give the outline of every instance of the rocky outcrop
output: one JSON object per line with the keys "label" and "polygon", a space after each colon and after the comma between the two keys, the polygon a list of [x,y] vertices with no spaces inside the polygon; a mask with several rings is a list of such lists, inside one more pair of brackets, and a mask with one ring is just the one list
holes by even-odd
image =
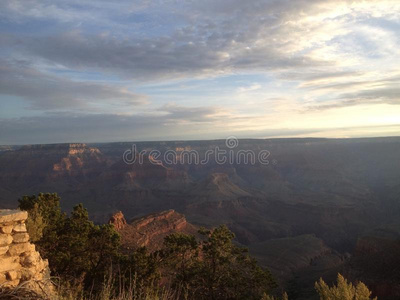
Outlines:
{"label": "rocky outcrop", "polygon": [[114,214],[113,214],[108,223],[114,225],[114,226],[116,230],[120,230],[124,228],[127,223],[122,212],[120,211]]}
{"label": "rocky outcrop", "polygon": [[27,211],[11,210],[0,210],[0,286],[3,287],[13,288],[25,282],[25,287],[29,287],[31,290],[49,295],[53,293],[52,286],[49,280],[49,274],[48,261],[41,258],[39,253],[35,249],[35,245],[29,242],[29,236],[27,232],[25,222],[28,216]]}
{"label": "rocky outcrop", "polygon": [[7,151],[0,156],[0,167],[3,171],[0,175],[0,181],[9,188],[24,189],[31,186],[37,188],[37,186],[56,185],[58,192],[62,190],[57,183],[60,182],[64,185],[73,183],[75,186],[85,180],[97,175],[107,167],[107,160],[97,148],[89,147],[84,144],[57,144],[53,145],[30,145],[24,146],[14,151]]}
{"label": "rocky outcrop", "polygon": [[85,144],[67,144],[64,150],[63,157],[56,163],[53,166],[51,174],[52,177],[73,176],[83,176],[90,175],[94,173],[97,174],[107,165],[106,160],[98,149],[93,147],[89,147]]}
{"label": "rocky outcrop", "polygon": [[109,223],[114,225],[117,231],[121,234],[122,244],[125,249],[133,249],[144,246],[151,251],[159,250],[162,246],[164,239],[166,236],[175,232],[179,232],[196,235],[197,229],[193,224],[188,223],[184,215],[180,214],[173,210],[168,210],[162,212],[135,219],[129,224],[124,223],[125,220],[123,214],[119,212],[113,215],[110,220]]}

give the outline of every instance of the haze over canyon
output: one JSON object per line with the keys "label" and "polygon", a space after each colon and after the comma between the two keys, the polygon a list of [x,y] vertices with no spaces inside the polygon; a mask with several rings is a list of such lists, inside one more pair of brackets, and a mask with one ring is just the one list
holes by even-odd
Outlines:
{"label": "haze over canyon", "polygon": [[[126,238],[128,244],[156,247],[169,232],[179,231],[193,233],[201,226],[211,228],[224,223],[236,234],[237,242],[248,247],[264,266],[268,266],[276,277],[285,285],[291,282],[301,286],[297,279],[313,282],[322,275],[334,277],[341,268],[349,268],[348,261],[361,245],[375,250],[381,238],[388,243],[395,242],[400,235],[400,185],[398,179],[400,175],[400,137],[352,139],[268,139],[264,140],[240,139],[234,151],[247,150],[257,151],[266,150],[270,152],[270,164],[230,162],[219,164],[212,160],[205,164],[198,164],[182,161],[182,153],[195,150],[201,155],[212,148],[231,150],[224,140],[204,141],[150,142],[135,143],[138,152],[144,150],[175,151],[177,164],[155,163],[148,155],[132,164],[124,162],[123,153],[132,148],[132,143],[27,145],[2,147],[0,154],[0,205],[5,208],[16,207],[18,198],[25,194],[32,194],[40,192],[56,192],[61,196],[63,209],[70,210],[74,204],[81,202],[88,208],[91,217],[101,224],[107,222],[112,214],[123,211],[116,219],[127,220],[116,226]],[[366,271],[363,277],[379,287],[379,282]],[[148,214],[161,213],[160,219],[146,219]],[[145,221],[134,221],[141,216]]]}

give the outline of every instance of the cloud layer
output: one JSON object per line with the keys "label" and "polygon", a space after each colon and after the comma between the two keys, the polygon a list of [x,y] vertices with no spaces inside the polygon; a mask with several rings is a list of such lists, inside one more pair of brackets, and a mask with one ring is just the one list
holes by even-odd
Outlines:
{"label": "cloud layer", "polygon": [[[83,131],[75,136],[81,140],[82,135],[97,137],[97,141],[108,140],[103,134],[92,132],[103,120],[109,127],[109,135],[119,139],[130,139],[131,135],[124,128],[126,122],[132,125],[140,138],[188,138],[196,136],[206,137],[209,128],[218,128],[210,137],[221,137],[235,132],[262,137],[275,132],[311,133],[308,119],[321,120],[315,114],[325,114],[326,122],[314,123],[315,133],[322,128],[342,128],[338,121],[357,127],[375,125],[386,126],[400,124],[400,117],[396,119],[391,114],[400,110],[400,73],[400,2],[392,0],[358,1],[309,0],[289,1],[264,0],[146,1],[95,1],[5,0],[0,2],[0,17],[4,20],[0,26],[0,92],[2,132],[0,143],[9,143],[11,135],[13,143],[27,143],[23,128],[36,131],[30,135],[40,141],[56,141],[52,136],[73,138],[71,127],[66,125],[71,119],[81,125]],[[367,121],[376,119],[370,106],[386,116],[391,123]],[[52,119],[43,115],[49,114],[67,122],[47,127]],[[350,120],[348,114],[355,107],[366,107]],[[16,108],[15,99],[23,103]],[[158,128],[170,128],[161,133]],[[10,117],[5,110],[14,111]]]}
{"label": "cloud layer", "polygon": [[28,63],[24,61],[17,61],[12,63],[6,62],[2,62],[0,66],[0,89],[2,94],[23,97],[29,104],[29,108],[41,110],[66,109],[74,108],[77,109],[90,109],[105,103],[111,103],[115,101],[124,106],[134,106],[146,103],[146,96],[135,94],[124,89],[107,84],[103,84],[88,82],[79,82],[51,74],[46,74],[34,68]]}

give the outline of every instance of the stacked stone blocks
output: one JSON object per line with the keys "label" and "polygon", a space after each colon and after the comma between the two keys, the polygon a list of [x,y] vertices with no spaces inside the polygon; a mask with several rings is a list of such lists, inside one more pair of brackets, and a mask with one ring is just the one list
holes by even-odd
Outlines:
{"label": "stacked stone blocks", "polygon": [[0,286],[13,288],[23,282],[43,282],[49,278],[49,270],[47,260],[43,260],[35,249],[35,245],[30,243],[25,223],[28,216],[27,211],[11,210],[0,210]]}

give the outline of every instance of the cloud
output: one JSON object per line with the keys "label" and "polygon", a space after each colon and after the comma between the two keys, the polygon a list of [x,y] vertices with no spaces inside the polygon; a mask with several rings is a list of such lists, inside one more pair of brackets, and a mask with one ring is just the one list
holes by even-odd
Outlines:
{"label": "cloud", "polygon": [[[161,0],[147,1],[43,0],[5,0],[0,2],[0,17],[4,20],[0,36],[0,92],[4,95],[11,95],[23,98],[29,109],[45,112],[62,111],[59,115],[52,114],[48,117],[31,117],[2,120],[1,135],[13,141],[13,134],[22,135],[18,142],[31,140],[24,130],[44,141],[97,139],[107,141],[132,137],[144,139],[166,137],[214,136],[237,129],[243,132],[258,131],[271,125],[278,136],[282,131],[278,127],[292,126],[291,133],[304,126],[320,126],[306,119],[319,111],[330,113],[336,109],[361,105],[398,104],[399,80],[395,73],[400,66],[399,37],[400,2],[396,1],[276,0],[228,0],[180,1]],[[142,105],[148,100],[145,94],[152,95],[151,105]],[[263,99],[275,99],[273,105],[262,103]],[[69,124],[72,120],[82,127],[81,131]],[[17,115],[30,115],[25,111]],[[184,92],[182,86],[190,87]]]}
{"label": "cloud", "polygon": [[[82,5],[61,1],[59,5],[49,1],[40,2],[33,1],[26,9],[19,0],[13,4],[7,1],[5,7],[12,14],[22,14],[26,17],[34,17],[39,12],[49,19],[52,14],[67,17],[93,12],[94,19],[82,17],[86,25],[97,25],[98,19],[103,19],[113,31],[101,32],[85,30],[85,26],[72,29],[69,25],[59,32],[34,36],[19,35],[13,37],[12,47],[15,52],[23,56],[43,59],[48,63],[58,64],[79,70],[93,70],[136,80],[170,80],[187,78],[220,76],[237,72],[273,72],[285,70],[305,70],[320,66],[324,73],[335,74],[329,68],[341,64],[350,64],[354,55],[360,56],[364,49],[372,50],[356,39],[361,36],[377,47],[375,53],[394,54],[396,43],[392,42],[392,52],[388,53],[382,45],[382,40],[389,40],[397,34],[381,29],[375,29],[377,37],[373,38],[366,35],[372,28],[365,25],[354,27],[352,23],[363,21],[378,13],[390,16],[396,9],[389,12],[384,10],[390,7],[390,1],[372,1],[368,3],[356,0],[350,4],[345,1],[268,1],[251,0],[245,3],[235,0],[188,2],[179,5],[170,1],[159,1],[155,4],[135,2],[131,3],[124,1],[112,8],[106,1],[97,2],[89,1]],[[128,16],[134,12],[137,5],[139,12],[145,12],[144,16],[154,13],[161,17],[157,20],[162,23],[162,18],[171,19],[176,18],[183,22],[171,23],[171,28],[166,32],[147,34],[145,28],[141,31],[126,30],[126,36],[120,26],[134,26]],[[146,24],[152,27],[151,17]],[[48,13],[56,10],[61,12],[56,14]],[[351,73],[356,70],[337,71]],[[342,58],[345,51],[348,58]]]}
{"label": "cloud", "polygon": [[363,91],[357,93],[352,95],[348,95],[348,97],[360,98],[365,99],[379,99],[383,101],[381,102],[386,102],[389,104],[400,104],[400,88],[399,86],[400,82],[394,86],[371,90]]}
{"label": "cloud", "polygon": [[89,110],[103,104],[113,104],[125,106],[135,106],[143,104],[147,102],[147,96],[133,93],[124,88],[102,83],[102,84],[90,82],[80,82],[41,72],[34,68],[30,63],[23,61],[16,61],[10,62],[4,61],[0,61],[0,94],[16,96],[24,98],[29,104],[32,109],[46,110],[61,109],[80,109],[85,108]]}
{"label": "cloud", "polygon": [[0,145],[29,144],[75,142],[103,142],[157,140],[161,141],[183,139],[222,139],[234,135],[240,138],[297,137],[346,137],[371,136],[398,135],[400,124],[392,124],[383,126],[360,126],[350,127],[338,124],[334,127],[327,127],[316,124],[313,128],[301,127],[293,128],[287,127],[265,128],[253,129],[249,127],[231,126],[228,131],[224,125],[231,117],[223,117],[210,121],[204,122],[203,126],[199,127],[199,118],[204,114],[200,108],[197,116],[194,111],[174,117],[184,122],[170,122],[169,116],[161,116],[156,112],[145,114],[123,115],[112,114],[50,113],[45,116],[41,116],[6,119],[0,119]]}
{"label": "cloud", "polygon": [[301,81],[301,87],[307,87],[315,85],[319,86],[322,81],[322,83],[327,82],[338,79],[343,79],[347,80],[350,78],[354,79],[365,74],[363,73],[365,72],[357,71],[332,70],[328,72],[322,69],[320,70],[311,70],[313,69],[301,72],[283,72],[280,74],[280,78],[287,80]]}
{"label": "cloud", "polygon": [[263,87],[260,84],[256,83],[253,84],[249,86],[243,86],[238,88],[237,91],[239,93],[245,93],[261,89]]}
{"label": "cloud", "polygon": [[335,96],[332,100],[322,102],[324,103],[313,104],[307,107],[306,110],[322,110],[346,107],[350,106],[365,105],[383,104],[396,105],[400,105],[400,78],[398,74],[395,74],[379,80],[368,80],[354,81],[332,84],[317,86],[312,88],[317,89],[328,90],[336,92]]}
{"label": "cloud", "polygon": [[[37,116],[16,118],[0,119],[0,144],[56,143],[66,141],[89,142],[135,140],[145,140],[154,139],[161,140],[183,138],[204,137],[213,130],[215,136],[223,136],[223,132],[218,129],[229,119],[229,114],[221,109],[213,107],[185,107],[171,104],[144,113],[120,114],[98,113],[94,114],[80,113],[49,113],[45,116]],[[199,124],[203,125],[200,129]]]}
{"label": "cloud", "polygon": [[0,2],[0,15],[6,20],[21,22],[28,20],[54,20],[67,23],[70,22],[94,22],[98,24],[106,21],[112,16],[121,14],[121,12],[130,13],[141,9],[147,6],[145,1],[141,1],[121,0],[116,2],[89,0],[82,1],[76,0],[60,0],[56,1],[48,0],[4,0]]}
{"label": "cloud", "polygon": [[48,64],[56,64],[82,71],[87,70],[102,72],[109,74],[116,74],[120,77],[139,80],[170,80],[208,76],[212,77],[227,74],[238,71],[264,71],[297,67],[302,68],[311,66],[326,65],[326,62],[315,60],[305,56],[286,56],[267,44],[253,45],[250,49],[247,45],[254,44],[254,41],[248,40],[241,42],[234,41],[229,33],[217,40],[189,34],[166,37],[123,40],[108,36],[87,36],[78,32],[67,32],[56,36],[15,38],[13,42],[16,52],[21,54],[25,57],[39,58]]}
{"label": "cloud", "polygon": [[[209,1],[199,4],[189,2],[181,8],[167,0],[159,3],[168,11],[178,10],[170,18],[182,16],[187,21],[180,26],[176,25],[166,34],[148,36],[127,30],[130,34],[122,37],[119,31],[112,31],[106,34],[100,32],[86,31],[84,26],[75,27],[67,26],[64,31],[36,36],[19,35],[14,37],[13,50],[24,56],[43,59],[50,63],[59,64],[80,70],[89,69],[118,75],[125,78],[146,80],[186,78],[191,77],[217,76],[237,72],[261,72],[291,68],[308,68],[312,66],[322,66],[332,64],[329,60],[312,58],[296,46],[305,39],[298,38],[296,33],[300,27],[291,23],[299,19],[298,9],[312,9],[314,1],[283,2],[279,4],[275,1],[251,1],[245,5],[239,1]],[[96,17],[108,19],[104,11],[109,6],[104,2],[102,8],[86,5],[87,10],[79,10],[63,1],[61,5],[37,2],[26,9],[18,0],[15,5],[8,4],[7,8],[11,13],[34,17],[39,13],[48,18],[52,15],[67,18],[93,12]],[[127,17],[125,1],[117,12],[113,8],[108,16],[109,28],[132,25],[128,20],[126,24],[109,17],[113,14]],[[82,16],[81,20],[87,24],[97,25],[98,19]]]}
{"label": "cloud", "polygon": [[215,107],[187,107],[179,106],[175,104],[168,104],[161,107],[158,111],[164,113],[164,117],[166,121],[178,122],[180,121],[185,123],[189,122],[194,123],[214,122],[222,118],[226,119],[229,115],[228,111],[221,108]]}

